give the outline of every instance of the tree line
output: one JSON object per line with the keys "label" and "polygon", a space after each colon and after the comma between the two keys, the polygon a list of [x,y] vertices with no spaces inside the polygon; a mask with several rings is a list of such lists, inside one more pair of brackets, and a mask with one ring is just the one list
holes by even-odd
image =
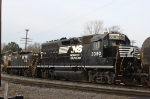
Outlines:
{"label": "tree line", "polygon": [[[8,52],[6,51],[12,52],[25,51],[25,49],[24,49],[19,46],[20,45],[15,42],[9,42],[7,45],[6,43],[0,44],[3,46],[1,47],[2,49],[1,48],[2,52]],[[39,43],[32,43],[34,44],[30,44],[27,46],[26,51],[30,51],[31,53],[31,51],[35,53],[36,53],[40,52],[41,44]]]}

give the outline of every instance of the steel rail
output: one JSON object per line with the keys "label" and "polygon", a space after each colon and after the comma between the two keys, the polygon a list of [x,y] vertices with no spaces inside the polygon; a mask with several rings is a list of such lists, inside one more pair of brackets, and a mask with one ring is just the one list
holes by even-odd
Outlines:
{"label": "steel rail", "polygon": [[99,93],[99,94],[103,93],[104,94],[112,94],[124,96],[140,97],[150,97],[150,92],[143,92],[143,90],[139,91],[133,91],[125,90],[115,89],[111,88],[113,89],[108,88],[110,89],[106,88],[97,88],[89,87],[85,87],[78,85],[70,85],[58,84],[45,82],[35,81],[24,80],[11,78],[2,77],[2,80],[17,84],[27,85],[34,86],[49,88],[65,89],[80,91],[87,92]]}

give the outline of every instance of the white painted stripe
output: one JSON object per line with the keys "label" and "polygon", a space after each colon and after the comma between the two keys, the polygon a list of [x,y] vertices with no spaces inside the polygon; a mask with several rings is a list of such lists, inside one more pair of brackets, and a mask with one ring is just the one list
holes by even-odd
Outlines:
{"label": "white painted stripe", "polygon": [[[15,65],[15,67],[27,67],[29,66],[17,66]],[[14,67],[14,66],[8,66],[10,67]]]}
{"label": "white painted stripe", "polygon": [[37,67],[107,67],[112,68],[112,66],[53,66],[43,65],[45,66],[41,65],[42,66],[38,65]]}
{"label": "white painted stripe", "polygon": [[69,51],[70,46],[65,46],[67,47],[60,47],[59,50],[59,54],[63,54],[67,53],[68,49]]}
{"label": "white painted stripe", "polygon": [[[139,50],[138,47],[135,47],[135,46],[130,46],[130,47],[127,47],[127,46],[119,46],[119,54],[120,54],[120,57],[125,57],[125,55],[124,54],[126,54],[126,57],[136,57],[138,53],[139,54]],[[133,51],[134,51],[134,52]],[[133,53],[132,53],[133,52]],[[132,55],[131,54],[132,54]]]}
{"label": "white painted stripe", "polygon": [[[83,67],[88,68],[105,68],[109,69],[107,68],[111,69],[115,67],[113,66],[108,66],[110,65],[106,66],[50,66],[46,65],[42,66],[39,65],[36,67],[41,68],[39,67],[44,68],[42,67],[46,68],[45,67],[49,68],[54,67],[81,67],[85,68]],[[28,66],[7,66],[7,68],[28,68]]]}

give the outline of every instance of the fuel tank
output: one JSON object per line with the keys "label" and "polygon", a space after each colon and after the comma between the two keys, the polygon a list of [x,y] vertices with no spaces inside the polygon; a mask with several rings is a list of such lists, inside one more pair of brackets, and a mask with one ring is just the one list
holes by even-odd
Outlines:
{"label": "fuel tank", "polygon": [[77,81],[87,81],[88,79],[88,74],[84,71],[75,71],[77,72],[73,71],[55,71],[56,78],[61,79],[65,79]]}
{"label": "fuel tank", "polygon": [[141,57],[142,65],[143,69],[147,72],[149,72],[150,60],[150,37],[148,37],[144,42],[141,49]]}

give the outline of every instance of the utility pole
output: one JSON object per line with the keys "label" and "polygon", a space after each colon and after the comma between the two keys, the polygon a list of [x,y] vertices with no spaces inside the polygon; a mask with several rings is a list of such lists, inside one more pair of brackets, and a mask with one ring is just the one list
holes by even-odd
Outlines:
{"label": "utility pole", "polygon": [[133,47],[134,43],[136,43],[136,41],[134,40],[131,41]]}
{"label": "utility pole", "polygon": [[0,87],[1,85],[1,62],[2,58],[1,49],[1,37],[2,39],[1,34],[1,28],[2,26],[1,21],[2,9],[2,0],[0,0]]}
{"label": "utility pole", "polygon": [[31,39],[27,37],[29,29],[25,29],[26,33],[26,38],[22,38],[20,39],[25,39],[20,41],[24,41],[26,42],[22,44],[25,44],[25,52],[26,50],[26,49],[28,42],[33,42],[28,40],[32,40]]}
{"label": "utility pole", "polygon": [[27,35],[29,30],[27,29],[25,29],[26,33],[26,37],[25,46],[25,50],[26,52],[27,40]]}

